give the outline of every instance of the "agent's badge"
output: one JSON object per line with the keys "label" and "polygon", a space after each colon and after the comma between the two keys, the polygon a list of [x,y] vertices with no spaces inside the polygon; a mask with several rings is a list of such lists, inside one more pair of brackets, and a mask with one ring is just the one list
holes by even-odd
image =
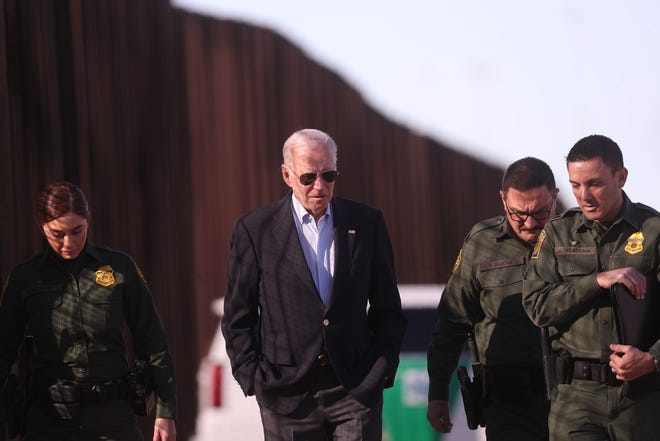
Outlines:
{"label": "agent's badge", "polygon": [[96,272],[96,283],[104,287],[112,286],[115,282],[114,272],[110,265],[106,265],[99,268]]}
{"label": "agent's badge", "polygon": [[538,238],[533,250],[531,257],[533,259],[537,259],[540,257],[540,253],[541,247],[546,237],[546,233],[545,230],[542,230]]}
{"label": "agent's badge", "polygon": [[626,252],[632,255],[639,253],[643,251],[643,243],[644,237],[642,231],[636,232],[631,235],[628,239],[627,243],[624,249]]}

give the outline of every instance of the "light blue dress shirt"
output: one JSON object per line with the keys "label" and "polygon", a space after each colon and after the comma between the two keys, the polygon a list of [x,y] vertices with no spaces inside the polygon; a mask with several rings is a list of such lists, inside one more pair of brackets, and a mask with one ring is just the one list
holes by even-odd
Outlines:
{"label": "light blue dress shirt", "polygon": [[296,197],[292,195],[292,209],[299,238],[310,272],[323,303],[327,305],[332,285],[332,280],[334,273],[335,255],[333,231],[334,227],[331,205],[328,205],[326,212],[316,223],[312,215],[308,213]]}

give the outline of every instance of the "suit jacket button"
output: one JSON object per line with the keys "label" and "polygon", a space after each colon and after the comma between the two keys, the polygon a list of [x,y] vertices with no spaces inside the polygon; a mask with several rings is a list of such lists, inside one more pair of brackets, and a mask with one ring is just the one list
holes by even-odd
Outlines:
{"label": "suit jacket button", "polygon": [[323,321],[323,325],[326,327],[329,326],[330,322],[328,319],[324,319]]}

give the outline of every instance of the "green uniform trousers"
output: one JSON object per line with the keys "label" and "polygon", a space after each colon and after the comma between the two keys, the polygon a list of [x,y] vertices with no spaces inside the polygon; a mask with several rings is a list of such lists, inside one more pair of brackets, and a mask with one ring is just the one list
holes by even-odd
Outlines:
{"label": "green uniform trousers", "polygon": [[549,422],[550,437],[551,441],[660,441],[660,391],[651,391],[632,397],[622,397],[622,387],[608,386],[595,381],[573,379],[571,384],[559,384],[553,393]]}
{"label": "green uniform trousers", "polygon": [[144,441],[135,416],[128,402],[124,400],[112,400],[101,403],[82,405],[80,412],[80,418],[76,420],[65,420],[46,415],[35,406],[31,406],[28,416],[27,432],[24,441],[89,441],[94,440],[137,441]]}
{"label": "green uniform trousers", "polygon": [[484,410],[486,426],[486,434],[488,441],[548,441],[548,428],[547,423],[550,404],[544,395],[536,395],[531,402],[523,403],[490,402]]}

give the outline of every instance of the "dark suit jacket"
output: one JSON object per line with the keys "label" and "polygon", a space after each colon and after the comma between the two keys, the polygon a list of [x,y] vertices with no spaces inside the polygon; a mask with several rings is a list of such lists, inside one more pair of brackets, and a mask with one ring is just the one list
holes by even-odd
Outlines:
{"label": "dark suit jacket", "polygon": [[306,262],[294,222],[290,193],[280,201],[247,214],[235,222],[228,268],[228,289],[225,297],[222,327],[234,375],[246,395],[256,394],[259,403],[281,414],[291,413],[311,390],[310,373],[321,351],[327,350],[338,378],[353,397],[368,406],[378,401],[383,389],[392,385],[398,364],[400,348],[406,324],[401,308],[390,241],[382,213],[378,210],[363,204],[335,197],[331,202],[334,220],[335,264],[332,290],[326,308],[321,300]]}

